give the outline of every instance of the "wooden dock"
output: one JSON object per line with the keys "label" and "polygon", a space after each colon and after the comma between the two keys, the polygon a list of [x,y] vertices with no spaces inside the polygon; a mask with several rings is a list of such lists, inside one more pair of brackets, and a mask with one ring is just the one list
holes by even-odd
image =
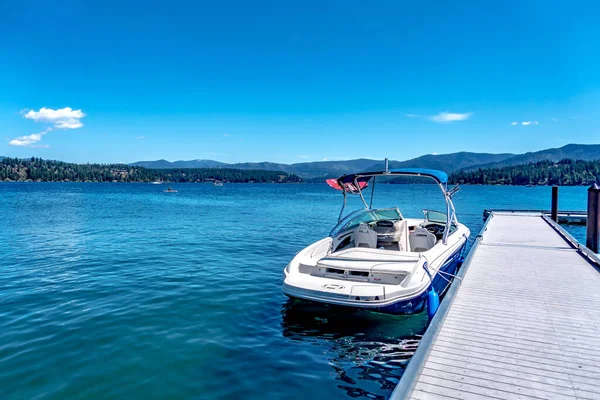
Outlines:
{"label": "wooden dock", "polygon": [[[561,224],[586,225],[587,219],[587,211],[575,210],[560,210],[557,214],[557,221]],[[526,213],[542,214],[550,217],[551,213],[551,210],[520,210],[498,209],[485,209],[483,212],[483,217],[485,221],[489,215],[495,212],[500,213],[516,213],[520,214],[525,212]]]}
{"label": "wooden dock", "polygon": [[510,213],[492,212],[459,273],[462,281],[455,281],[436,314],[391,398],[395,400],[407,399],[600,399],[600,280],[599,259],[586,248],[578,244],[558,225],[541,213]]}

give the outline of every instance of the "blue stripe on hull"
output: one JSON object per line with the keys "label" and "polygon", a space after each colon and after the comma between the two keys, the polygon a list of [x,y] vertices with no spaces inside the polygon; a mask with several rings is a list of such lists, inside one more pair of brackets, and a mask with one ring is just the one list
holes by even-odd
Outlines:
{"label": "blue stripe on hull", "polygon": [[[425,290],[421,295],[409,300],[404,300],[381,308],[371,309],[374,311],[392,314],[414,314],[422,312],[426,304],[427,290]],[[465,246],[463,244],[444,264],[440,269],[441,271],[454,275],[462,262],[462,253]],[[451,276],[442,275],[437,273],[433,280],[433,286],[439,295],[445,289],[448,284],[446,279],[451,280]]]}

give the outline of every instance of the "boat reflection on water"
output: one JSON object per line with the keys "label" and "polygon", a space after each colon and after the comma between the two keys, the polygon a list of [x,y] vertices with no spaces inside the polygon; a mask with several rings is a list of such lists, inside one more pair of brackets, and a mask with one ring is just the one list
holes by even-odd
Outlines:
{"label": "boat reflection on water", "polygon": [[350,397],[355,398],[387,399],[396,385],[417,346],[420,335],[425,331],[427,324],[426,313],[412,315],[398,316],[348,308],[336,307],[294,299],[289,299],[282,307],[282,332],[284,337],[297,341],[311,342],[324,347],[324,352],[334,372],[333,377],[341,382],[337,385]]}

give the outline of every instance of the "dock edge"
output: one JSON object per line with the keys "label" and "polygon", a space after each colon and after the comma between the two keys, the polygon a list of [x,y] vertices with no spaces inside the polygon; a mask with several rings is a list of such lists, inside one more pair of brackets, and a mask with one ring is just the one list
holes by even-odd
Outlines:
{"label": "dock edge", "polygon": [[495,214],[491,211],[477,236],[466,258],[457,275],[460,279],[455,279],[443,299],[438,310],[426,330],[421,340],[417,349],[411,359],[399,382],[389,398],[391,400],[402,400],[408,398],[412,392],[416,384],[414,377],[419,375],[422,370],[432,348],[432,344],[437,337],[452,303],[474,255],[477,248],[490,221]]}

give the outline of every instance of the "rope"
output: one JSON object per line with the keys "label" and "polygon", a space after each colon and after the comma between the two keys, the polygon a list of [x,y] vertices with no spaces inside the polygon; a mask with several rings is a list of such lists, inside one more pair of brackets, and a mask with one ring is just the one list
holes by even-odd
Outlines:
{"label": "rope", "polygon": [[[437,273],[440,274],[443,279],[450,283],[452,282],[443,276],[444,275],[450,276],[457,279],[458,279],[462,281],[462,278],[454,274],[447,272],[439,270],[438,269]],[[426,261],[423,265],[424,270],[425,270],[430,278],[430,283],[434,282],[433,281],[433,278],[428,268],[428,264]]]}
{"label": "rope", "polygon": [[[442,271],[438,271],[439,274],[442,274],[450,276],[461,281],[462,283],[462,278],[454,274],[452,274],[448,272]],[[450,282],[450,281],[442,276],[446,281]]]}
{"label": "rope", "polygon": [[[452,281],[445,277],[444,275],[450,276],[462,282],[462,278],[454,274],[449,273],[444,271],[438,270],[437,273],[441,275],[439,276],[443,279],[448,283],[439,295],[441,298],[443,295],[447,290],[452,282]],[[426,261],[424,264],[423,262],[423,267],[430,279],[430,285],[434,284],[433,283],[433,277],[430,272],[428,268],[428,264]]]}

